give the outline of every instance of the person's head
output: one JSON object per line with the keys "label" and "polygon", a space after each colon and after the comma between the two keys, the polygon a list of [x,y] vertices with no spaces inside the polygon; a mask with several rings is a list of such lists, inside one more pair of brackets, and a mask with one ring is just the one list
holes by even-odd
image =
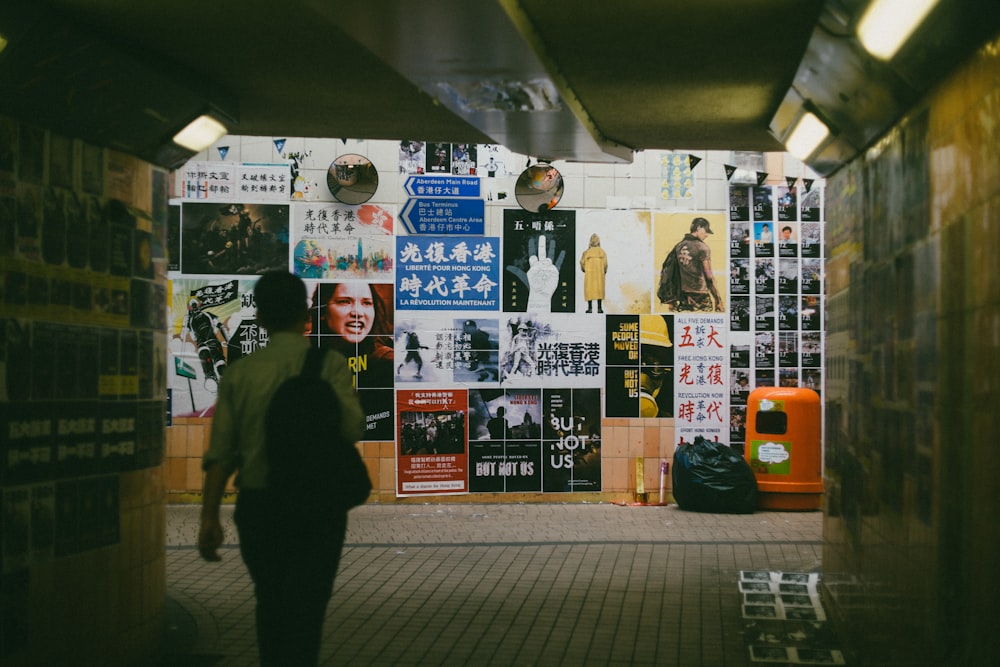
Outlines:
{"label": "person's head", "polygon": [[792,230],[790,226],[784,226],[781,231],[782,237],[785,241],[786,240],[790,239],[792,234]]}
{"label": "person's head", "polygon": [[591,235],[589,242],[590,247],[596,247],[600,246],[600,237],[595,233]]}
{"label": "person's head", "polygon": [[346,342],[357,343],[368,336],[376,322],[381,316],[381,302],[370,284],[361,282],[336,283],[323,307],[322,316],[331,333],[342,336]]}
{"label": "person's head", "polygon": [[502,417],[504,416],[506,411],[504,407],[500,406],[501,407],[498,407],[496,411],[497,417]]}
{"label": "person's head", "polygon": [[690,227],[690,233],[703,240],[709,235],[713,233],[711,229],[709,221],[705,218],[701,217],[697,217],[692,220]]}
{"label": "person's head", "polygon": [[306,288],[301,278],[285,271],[268,271],[262,275],[255,285],[254,294],[257,310],[257,322],[270,332],[281,331],[297,331],[304,327],[308,314]]}

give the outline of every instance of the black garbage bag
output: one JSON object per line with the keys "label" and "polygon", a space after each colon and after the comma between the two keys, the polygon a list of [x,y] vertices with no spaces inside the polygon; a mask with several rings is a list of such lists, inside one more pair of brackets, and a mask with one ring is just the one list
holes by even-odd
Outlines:
{"label": "black garbage bag", "polygon": [[757,506],[758,496],[757,481],[752,469],[739,452],[725,444],[708,440],[698,435],[693,443],[683,443],[675,451],[672,475],[673,495],[680,509],[699,512],[745,514],[754,512]]}

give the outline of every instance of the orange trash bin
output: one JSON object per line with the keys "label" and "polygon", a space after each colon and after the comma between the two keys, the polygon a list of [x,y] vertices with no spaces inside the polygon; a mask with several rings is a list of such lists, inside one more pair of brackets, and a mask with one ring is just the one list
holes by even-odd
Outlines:
{"label": "orange trash bin", "polygon": [[819,395],[814,390],[803,388],[759,387],[748,395],[746,438],[744,455],[757,479],[759,495],[758,506],[765,509],[788,510],[815,510],[821,507],[823,490],[821,440],[821,407]]}

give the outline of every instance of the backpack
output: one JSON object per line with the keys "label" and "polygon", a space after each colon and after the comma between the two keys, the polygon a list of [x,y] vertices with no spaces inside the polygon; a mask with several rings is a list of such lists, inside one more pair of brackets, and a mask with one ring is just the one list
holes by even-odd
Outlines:
{"label": "backpack", "polygon": [[657,291],[657,295],[661,303],[675,305],[680,301],[681,295],[681,283],[679,266],[676,253],[676,245],[667,255],[661,267],[659,286]]}
{"label": "backpack", "polygon": [[326,349],[312,347],[308,352],[301,373],[283,381],[273,396],[265,414],[265,448],[268,465],[267,487],[279,502],[291,501],[295,504],[295,512],[307,507],[346,510],[364,503],[368,499],[372,486],[366,467],[354,443],[344,441],[340,436],[341,404],[333,388],[321,375]]}

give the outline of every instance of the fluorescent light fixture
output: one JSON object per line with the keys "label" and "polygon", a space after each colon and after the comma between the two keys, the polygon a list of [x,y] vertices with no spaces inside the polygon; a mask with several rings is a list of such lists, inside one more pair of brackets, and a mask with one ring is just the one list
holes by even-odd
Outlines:
{"label": "fluorescent light fixture", "polygon": [[201,115],[190,123],[172,138],[175,143],[196,153],[207,148],[227,133],[227,129],[221,122],[209,115]]}
{"label": "fluorescent light fixture", "polygon": [[791,154],[803,162],[825,141],[830,134],[830,128],[812,112],[806,111],[799,119],[785,142],[786,150]]}
{"label": "fluorescent light fixture", "polygon": [[888,61],[894,55],[936,4],[939,0],[873,0],[858,23],[857,35],[862,45],[872,56]]}

